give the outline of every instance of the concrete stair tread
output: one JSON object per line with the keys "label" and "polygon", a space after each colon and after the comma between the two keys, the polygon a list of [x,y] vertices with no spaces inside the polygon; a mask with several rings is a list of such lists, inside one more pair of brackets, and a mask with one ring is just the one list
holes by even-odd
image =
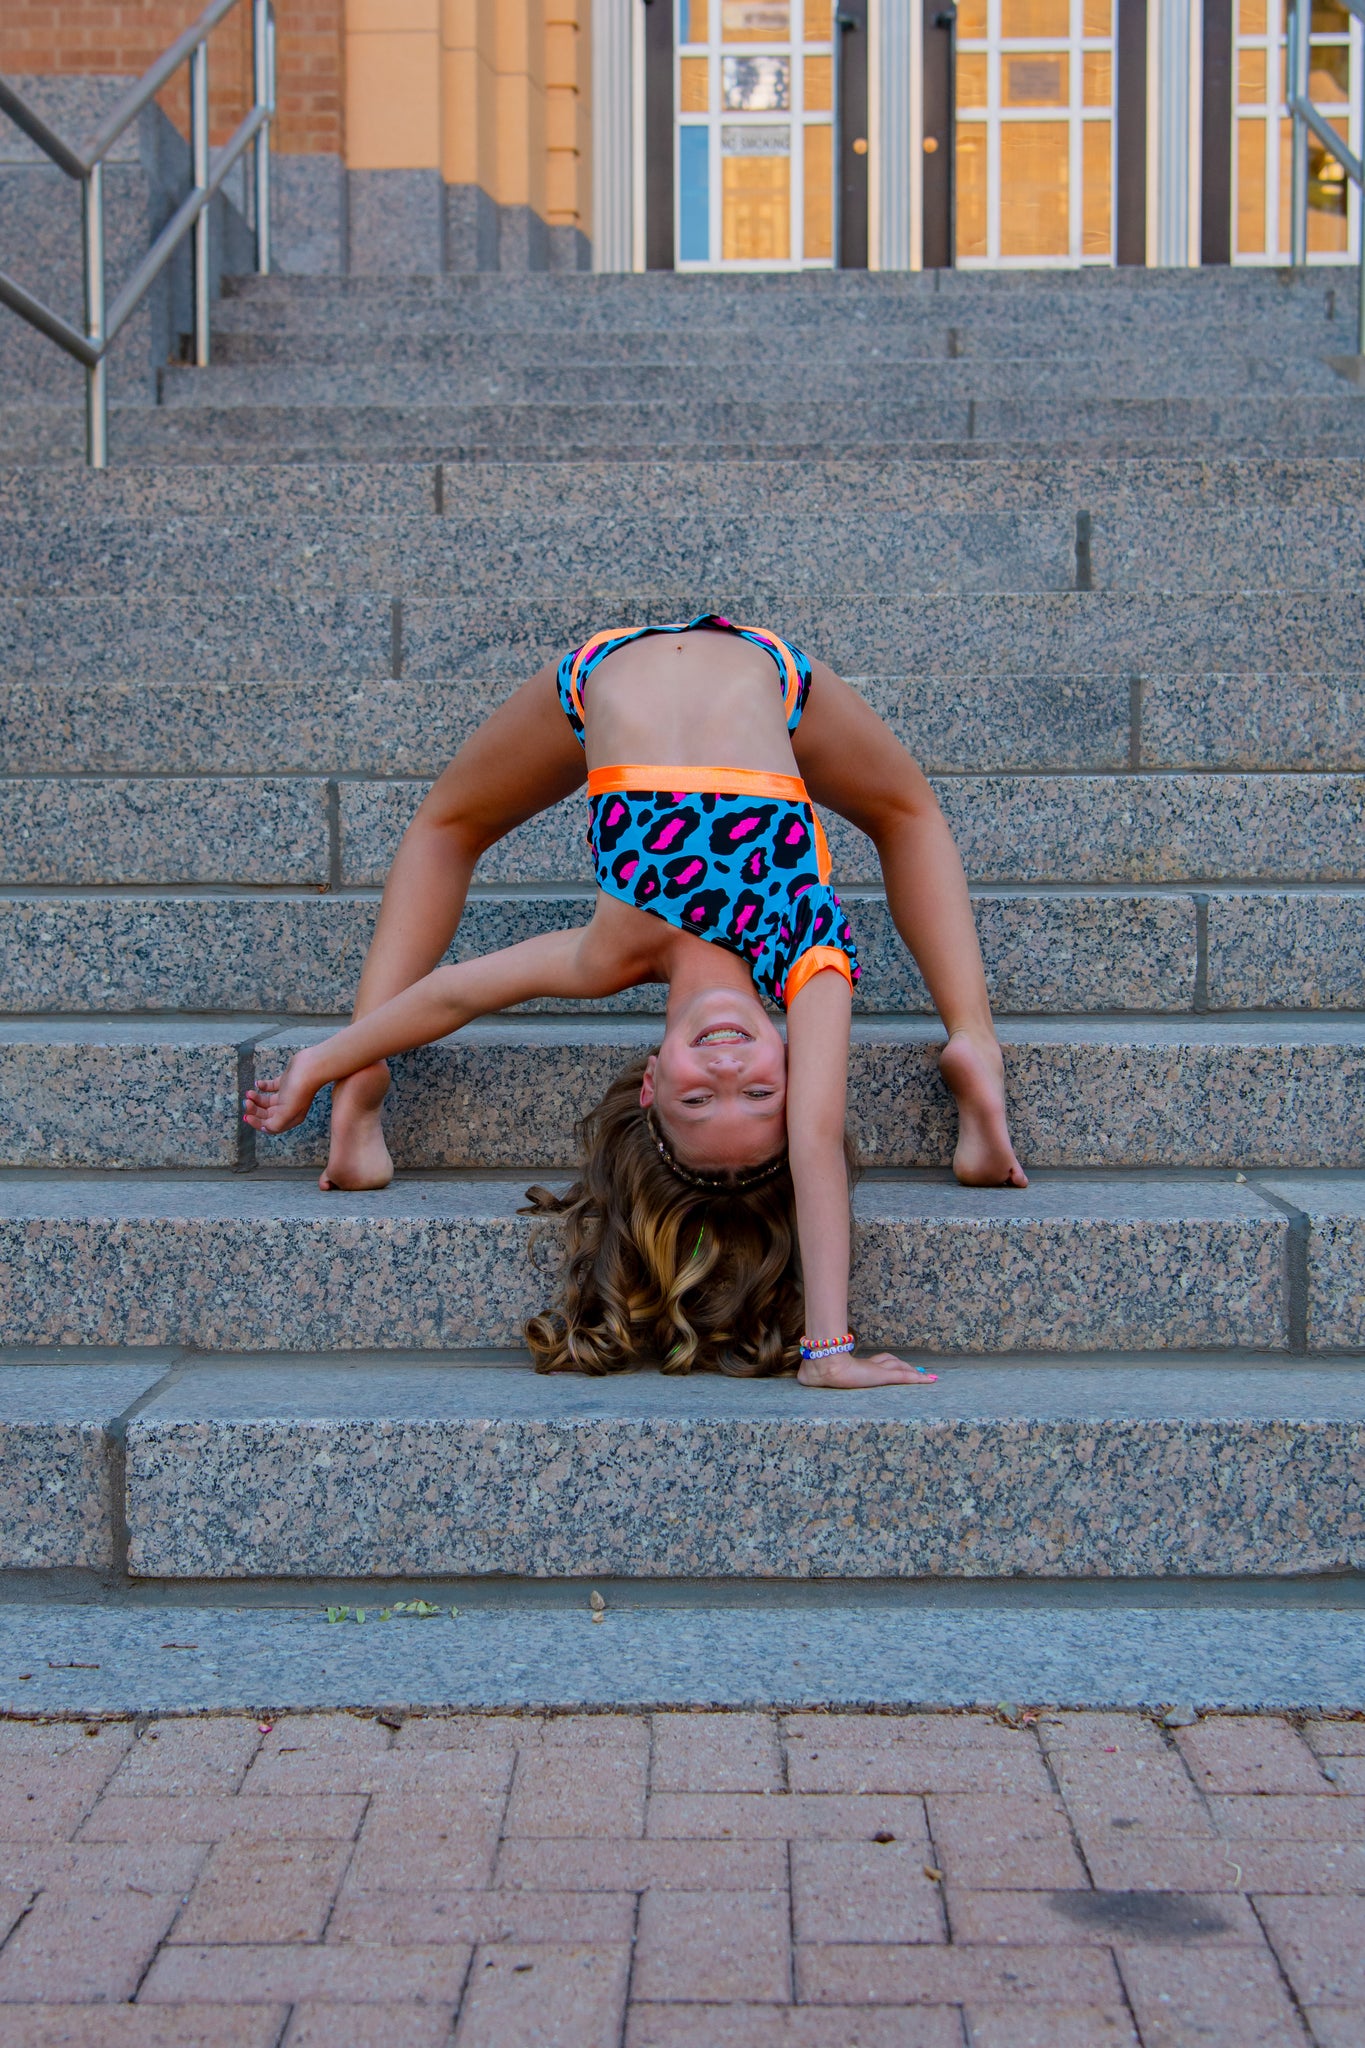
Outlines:
{"label": "concrete stair tread", "polygon": [[[1000,1019],[1011,1123],[1029,1168],[1365,1167],[1365,1018],[1253,1017]],[[0,1166],[138,1169],[323,1164],[328,1146],[325,1100],[294,1133],[278,1139],[252,1135],[240,1122],[239,1097],[249,1078],[274,1074],[292,1049],[324,1035],[321,1025],[260,1016],[217,1019],[63,1018],[0,1022]],[[515,1015],[485,1022],[394,1063],[394,1091],[385,1115],[390,1145],[400,1169],[573,1169],[573,1127],[618,1071],[658,1043],[658,1016],[555,1018]],[[943,1033],[935,1019],[856,1018],[850,1074],[850,1126],[869,1167],[946,1166],[955,1140],[955,1118],[936,1069]]]}
{"label": "concrete stair tread", "polygon": [[[1124,772],[1136,760],[1146,771],[1333,772],[1365,770],[1365,675],[1359,671],[1210,673],[1146,670],[1138,692],[1123,671],[1039,674],[961,671],[947,676],[930,661],[915,675],[861,674],[856,685],[929,773]],[[333,676],[228,681],[177,676],[89,679],[75,657],[36,677],[0,679],[0,744],[10,774],[435,776],[512,680],[372,677],[368,682]]]}
{"label": "concrete stair tread", "polygon": [[[1365,1009],[1365,969],[1358,946],[1363,892],[1352,884],[1298,887],[981,889],[974,907],[992,1001],[1016,1013]],[[373,926],[378,892],[266,889],[250,892],[209,886],[193,890],[0,891],[0,983],[10,1015],[72,1011],[227,1011],[335,1015],[348,1007]],[[460,958],[583,922],[590,891],[483,888],[471,896],[457,942]],[[846,891],[864,970],[854,1009],[924,1011],[929,1007],[921,981],[875,894]],[[604,1002],[602,1014],[657,1010],[658,991],[636,988]],[[570,1005],[544,1000],[526,1008],[560,1014]]]}
{"label": "concrete stair tread", "polygon": [[[790,1377],[757,1382],[641,1371],[597,1381],[533,1374],[525,1362],[479,1356],[167,1355],[146,1363],[108,1352],[94,1365],[43,1358],[0,1363],[0,1466],[12,1492],[32,1497],[63,1458],[73,1481],[45,1540],[70,1568],[109,1562],[116,1507],[128,1532],[127,1570],[149,1579],[474,1577],[510,1572],[524,1578],[912,1580],[943,1573],[950,1548],[958,1578],[1181,1575],[1349,1569],[1361,1563],[1357,1502],[1365,1386],[1359,1358],[1286,1370],[1249,1355],[1145,1364],[1120,1356],[1060,1366],[1023,1358],[984,1363],[934,1357],[935,1383],[841,1395],[801,1388]],[[0,1549],[5,1564],[30,1564],[10,1532]],[[121,1471],[110,1472],[109,1441],[122,1445]]]}
{"label": "concrete stair tread", "polygon": [[[200,1350],[444,1348],[516,1344],[525,1317],[546,1307],[556,1266],[554,1219],[518,1213],[529,1173],[404,1177],[378,1193],[322,1194],[313,1175],[13,1173],[0,1177],[0,1247],[12,1273],[0,1314],[0,1344],[187,1344]],[[1253,1348],[1282,1353],[1291,1342],[1315,1352],[1360,1349],[1360,1271],[1365,1262],[1365,1179],[1338,1174],[1294,1175],[1294,1197],[1227,1175],[1106,1174],[1039,1174],[1026,1192],[960,1188],[946,1174],[898,1174],[861,1183],[851,1297],[854,1321],[879,1340],[967,1353]]]}
{"label": "concrete stair tread", "polygon": [[[1131,776],[960,776],[935,779],[936,794],[957,840],[969,881],[979,886],[1287,883],[1365,880],[1365,777],[1332,773],[1238,775],[1171,771]],[[0,778],[0,884],[57,886],[204,883],[381,887],[401,838],[427,789],[424,783],[289,777],[111,777],[89,775]],[[577,795],[519,827],[484,855],[475,874],[484,884],[592,886],[583,799]],[[837,886],[880,889],[881,873],[871,841],[834,816],[827,823]]]}
{"label": "concrete stair tread", "polygon": [[988,666],[1003,674],[1137,673],[1359,671],[1365,637],[1365,600],[1357,589],[1183,593],[1101,591],[900,594],[893,588],[846,587],[825,598],[771,588],[763,592],[623,584],[567,598],[403,598],[400,617],[392,592],[212,593],[197,597],[39,597],[2,600],[11,682],[79,670],[84,680],[302,680],[322,674],[359,681],[516,679],[585,638],[612,611],[619,622],[685,616],[699,607],[742,619],[780,616],[787,636],[847,674],[979,673]]}

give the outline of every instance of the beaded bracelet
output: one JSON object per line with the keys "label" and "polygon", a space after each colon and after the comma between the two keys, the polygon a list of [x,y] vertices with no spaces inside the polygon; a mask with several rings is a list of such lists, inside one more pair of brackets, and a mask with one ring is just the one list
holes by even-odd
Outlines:
{"label": "beaded bracelet", "polygon": [[803,1336],[800,1346],[802,1362],[810,1362],[853,1351],[857,1341],[855,1334],[850,1329],[843,1337],[836,1339],[813,1340],[807,1335]]}

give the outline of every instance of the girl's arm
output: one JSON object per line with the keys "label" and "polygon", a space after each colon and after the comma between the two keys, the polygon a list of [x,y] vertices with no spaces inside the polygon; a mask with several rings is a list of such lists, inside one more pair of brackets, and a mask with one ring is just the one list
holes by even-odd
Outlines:
{"label": "girl's arm", "polygon": [[640,979],[639,964],[626,958],[625,950],[604,933],[600,920],[582,928],[542,935],[471,961],[440,966],[356,1022],[294,1055],[279,1081],[265,1082],[247,1093],[245,1120],[258,1130],[278,1134],[301,1123],[319,1089],[393,1055],[439,1039],[477,1018],[537,996],[588,997],[612,994]]}
{"label": "girl's arm", "polygon": [[[850,1255],[849,1197],[844,1148],[845,1110],[852,993],[843,975],[827,969],[815,974],[796,994],[788,1011],[787,1114],[789,1158],[795,1194],[805,1299],[806,1335],[814,1340],[837,1340],[847,1332]],[[804,1361],[798,1375],[803,1384],[843,1388],[931,1380],[936,1376],[885,1353],[862,1359],[845,1352],[822,1360]]]}

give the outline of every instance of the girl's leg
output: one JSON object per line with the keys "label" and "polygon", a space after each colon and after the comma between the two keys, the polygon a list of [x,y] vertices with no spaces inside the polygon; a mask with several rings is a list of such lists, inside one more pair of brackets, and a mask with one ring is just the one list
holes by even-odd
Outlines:
{"label": "girl's leg", "polygon": [[808,706],[792,739],[798,763],[812,799],[836,811],[867,833],[877,847],[893,922],[917,963],[950,1038],[939,1063],[959,1108],[959,1137],[953,1164],[958,1179],[972,1185],[1028,1184],[1010,1141],[1004,1105],[1003,1065],[995,1033],[967,885],[958,852],[933,792],[918,765],[867,703],[823,663],[815,662]]}
{"label": "girl's leg", "polygon": [[[360,1019],[434,969],[458,928],[473,870],[483,851],[515,826],[570,794],[585,781],[584,755],[559,706],[553,666],[546,666],[499,706],[468,740],[428,794],[404,836],[388,875],[376,928],[361,975],[353,1016]],[[337,1084],[333,1091],[329,1160],[319,1183],[324,1188],[368,1188],[386,1185],[393,1172],[379,1117],[390,1075],[381,1062]]]}

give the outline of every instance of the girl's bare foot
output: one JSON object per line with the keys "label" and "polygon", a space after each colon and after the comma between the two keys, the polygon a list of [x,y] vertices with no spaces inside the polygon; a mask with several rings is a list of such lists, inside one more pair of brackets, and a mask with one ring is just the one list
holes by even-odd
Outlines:
{"label": "girl's bare foot", "polygon": [[958,1104],[959,1134],[953,1162],[955,1177],[964,1185],[1027,1187],[1027,1177],[1017,1158],[1009,1134],[1005,1106],[1002,1059],[993,1038],[984,1044],[964,1030],[952,1033],[940,1056],[940,1069]]}
{"label": "girl's bare foot", "polygon": [[394,1169],[382,1128],[381,1110],[389,1085],[389,1068],[382,1061],[333,1085],[329,1158],[319,1181],[320,1189],[353,1191],[384,1188],[392,1180]]}
{"label": "girl's bare foot", "polygon": [[862,1357],[847,1353],[839,1353],[827,1358],[802,1362],[796,1378],[804,1385],[824,1388],[849,1389],[895,1384],[926,1384],[937,1379],[936,1374],[885,1353]]}
{"label": "girl's bare foot", "polygon": [[276,1136],[303,1122],[321,1083],[311,1078],[306,1049],[291,1058],[283,1074],[277,1079],[263,1081],[248,1091],[243,1104],[244,1120],[256,1130]]}

